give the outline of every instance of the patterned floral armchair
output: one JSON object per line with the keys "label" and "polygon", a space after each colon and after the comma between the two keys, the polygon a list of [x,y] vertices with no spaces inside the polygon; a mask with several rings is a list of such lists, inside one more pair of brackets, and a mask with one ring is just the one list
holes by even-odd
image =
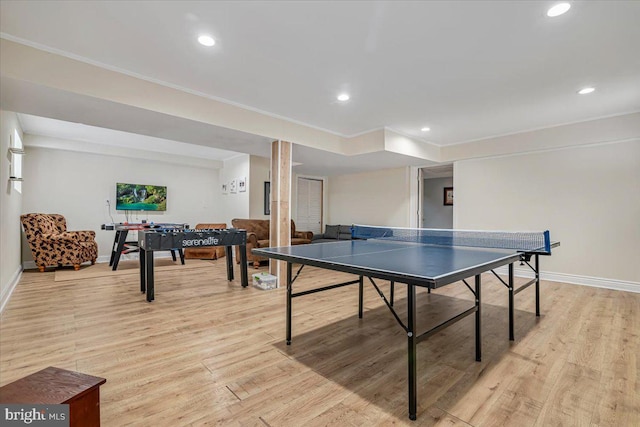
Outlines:
{"label": "patterned floral armchair", "polygon": [[42,273],[47,266],[73,265],[75,270],[79,270],[81,263],[89,261],[94,265],[97,258],[98,249],[94,231],[67,231],[65,217],[58,214],[50,214],[30,213],[21,215],[21,221],[36,264]]}

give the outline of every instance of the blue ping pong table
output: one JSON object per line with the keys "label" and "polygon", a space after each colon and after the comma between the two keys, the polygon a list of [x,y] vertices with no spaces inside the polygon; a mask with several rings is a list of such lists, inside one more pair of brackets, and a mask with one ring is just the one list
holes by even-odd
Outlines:
{"label": "blue ping pong table", "polygon": [[[416,347],[419,342],[475,312],[475,361],[481,361],[481,273],[492,272],[509,291],[509,339],[514,341],[514,296],[535,283],[536,316],[540,316],[540,290],[539,255],[550,255],[552,247],[559,246],[559,242],[551,242],[548,231],[537,233],[395,228],[353,225],[352,230],[353,240],[282,247],[252,249],[254,254],[287,262],[286,344],[291,345],[292,298],[355,284],[359,284],[359,319],[363,314],[363,289],[365,276],[374,287],[400,325],[407,332],[408,350],[408,396],[409,418],[415,421],[417,414],[417,378]],[[416,330],[416,287],[423,287],[432,290],[461,280],[475,296],[475,305],[430,329],[420,333]],[[298,292],[293,292],[293,285],[305,265],[357,275],[357,279]],[[394,287],[397,282],[407,285],[407,318],[404,322],[395,310],[393,305]],[[534,272],[534,278],[515,289],[513,262],[523,262]],[[373,279],[388,280],[391,284],[388,298]],[[493,270],[508,265],[508,275],[506,281]],[[293,263],[301,265],[294,277],[292,267]],[[466,279],[474,277],[474,286],[470,285]]]}

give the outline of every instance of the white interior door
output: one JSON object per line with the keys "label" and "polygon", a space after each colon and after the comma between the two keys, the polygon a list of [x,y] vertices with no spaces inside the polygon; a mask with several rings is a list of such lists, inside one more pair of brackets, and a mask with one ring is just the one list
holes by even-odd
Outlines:
{"label": "white interior door", "polygon": [[303,178],[299,177],[297,183],[297,210],[296,229],[303,231],[311,231],[315,234],[321,233],[322,217],[322,212],[323,208],[322,204],[323,196],[323,181],[319,179]]}

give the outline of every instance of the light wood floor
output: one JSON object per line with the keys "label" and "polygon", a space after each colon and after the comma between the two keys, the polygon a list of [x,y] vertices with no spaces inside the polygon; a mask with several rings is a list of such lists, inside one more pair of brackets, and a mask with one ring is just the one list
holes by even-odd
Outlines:
{"label": "light wood floor", "polygon": [[[357,319],[357,287],[348,287],[294,299],[293,345],[285,346],[285,294],[283,289],[264,291],[226,281],[224,260],[214,262],[210,268],[156,273],[156,301],[149,304],[139,292],[137,275],[54,282],[54,273],[25,272],[0,320],[0,381],[2,385],[51,365],[106,378],[107,382],[101,389],[101,410],[103,426],[385,426],[389,425],[630,426],[640,426],[640,295],[551,282],[542,282],[542,318],[535,319],[533,287],[516,296],[516,342],[508,342],[506,288],[487,275],[483,276],[483,361],[474,362],[473,315],[418,345],[418,421],[407,419],[406,336],[371,286],[365,287],[365,319]],[[432,313],[431,322],[470,304],[470,292],[463,286],[451,285],[430,295],[419,290],[420,314]],[[344,275],[306,267],[296,285],[297,289],[343,280]],[[404,292],[399,284],[396,306],[403,313]]]}

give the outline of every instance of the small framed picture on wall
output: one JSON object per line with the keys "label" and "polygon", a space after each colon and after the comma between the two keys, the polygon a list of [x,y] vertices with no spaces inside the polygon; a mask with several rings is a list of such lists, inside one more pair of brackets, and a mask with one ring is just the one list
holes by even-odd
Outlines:
{"label": "small framed picture on wall", "polygon": [[451,205],[451,207],[454,203],[454,198],[453,187],[444,187],[443,205]]}

